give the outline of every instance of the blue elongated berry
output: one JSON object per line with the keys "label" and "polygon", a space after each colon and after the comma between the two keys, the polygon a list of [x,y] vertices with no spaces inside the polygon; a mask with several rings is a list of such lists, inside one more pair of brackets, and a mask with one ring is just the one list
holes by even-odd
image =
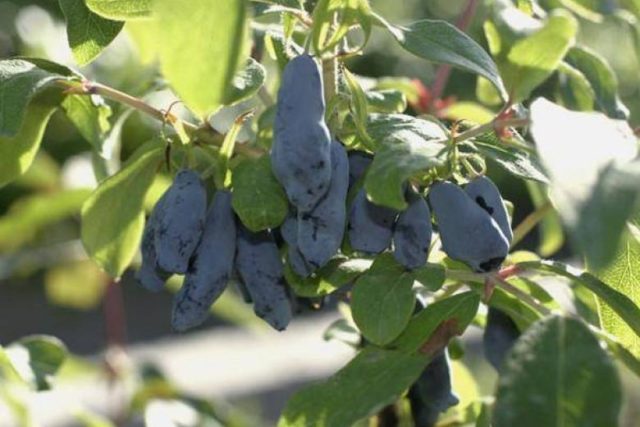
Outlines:
{"label": "blue elongated berry", "polygon": [[160,268],[171,273],[183,274],[187,272],[189,261],[199,243],[203,229],[207,205],[205,188],[196,172],[189,170],[182,170],[176,176],[173,183],[164,194],[154,210],[154,215],[158,215],[154,235],[154,242],[156,250],[157,263]]}
{"label": "blue elongated berry", "polygon": [[393,234],[394,252],[394,256],[397,261],[408,269],[416,269],[426,264],[429,249],[432,235],[431,214],[428,206],[424,198],[420,195],[411,190],[407,191],[407,199],[408,205],[407,209],[400,213],[396,222]]}
{"label": "blue elongated berry", "polygon": [[316,61],[309,55],[303,54],[290,61],[284,69],[281,87],[278,94],[277,108],[274,123],[274,138],[271,153],[272,168],[275,176],[284,188],[290,202],[300,212],[310,211],[328,191],[331,177],[331,139],[324,119],[325,107],[322,78]]}
{"label": "blue elongated berry", "polygon": [[475,179],[465,186],[464,190],[476,203],[489,213],[499,226],[507,240],[511,243],[513,236],[510,222],[506,207],[497,187],[487,176],[482,176]]}
{"label": "blue elongated berry", "polygon": [[507,354],[520,336],[520,332],[516,324],[507,314],[500,310],[493,307],[489,307],[486,326],[484,331],[483,338],[484,354],[487,359],[495,369],[499,371]]}
{"label": "blue elongated berry", "polygon": [[459,187],[451,182],[442,182],[432,185],[428,198],[437,223],[444,252],[450,257],[466,263],[474,270],[480,272],[489,272],[499,267],[508,254],[509,248],[509,242],[494,219]]}
{"label": "blue elongated berry", "polygon": [[459,400],[452,390],[450,367],[447,352],[444,350],[435,355],[432,360],[422,373],[416,382],[411,387],[408,394],[415,426],[418,427],[430,427],[435,425],[441,413],[445,412],[449,408],[458,404]]}
{"label": "blue elongated berry", "polygon": [[272,236],[268,231],[253,233],[246,229],[242,224],[238,224],[237,235],[236,268],[240,277],[253,301],[255,314],[266,321],[275,329],[280,331],[285,329],[291,320],[292,314],[291,306],[287,294],[282,263],[278,249]]}
{"label": "blue elongated berry", "polygon": [[167,280],[172,274],[161,269],[157,264],[156,250],[154,241],[154,237],[157,218],[153,213],[146,222],[141,243],[141,248],[142,262],[140,267],[135,276],[138,282],[146,289],[153,292],[157,292],[163,289]]}
{"label": "blue elongated berry", "polygon": [[349,187],[353,186],[365,173],[367,169],[373,160],[373,156],[371,154],[361,151],[349,151],[348,155],[349,163]]}
{"label": "blue elongated berry", "polygon": [[361,188],[354,199],[349,212],[348,227],[348,235],[351,246],[355,250],[371,254],[376,254],[382,252],[390,246],[393,232],[393,228],[397,214],[395,210],[374,204],[367,199],[365,189]]}
{"label": "blue elongated berry", "polygon": [[296,274],[302,277],[308,277],[313,271],[312,267],[309,266],[302,255],[298,247],[298,224],[297,215],[292,212],[290,212],[280,228],[280,232],[284,240],[287,244],[287,259],[293,270]]}
{"label": "blue elongated berry", "polygon": [[316,206],[310,212],[299,212],[297,219],[297,246],[306,264],[314,270],[322,267],[338,252],[343,240],[346,221],[346,201],[349,183],[349,164],[346,151],[340,142],[332,142],[332,176],[328,191]]}
{"label": "blue elongated berry", "polygon": [[172,322],[173,328],[178,331],[183,331],[201,324],[208,316],[210,307],[225,289],[232,273],[236,248],[236,232],[235,221],[231,201],[231,194],[227,191],[217,191],[214,197],[207,216],[201,241],[192,258],[181,289],[176,295],[174,299]]}

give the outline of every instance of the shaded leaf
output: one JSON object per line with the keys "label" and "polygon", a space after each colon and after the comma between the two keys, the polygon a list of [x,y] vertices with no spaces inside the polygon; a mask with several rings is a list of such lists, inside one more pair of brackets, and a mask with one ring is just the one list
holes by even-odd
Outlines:
{"label": "shaded leaf", "polygon": [[385,26],[401,45],[406,50],[424,59],[435,62],[448,64],[480,75],[490,80],[502,95],[506,94],[504,87],[496,66],[488,53],[472,39],[452,25],[444,21],[438,20],[423,20],[415,22],[406,27],[393,25],[378,17],[379,22]]}
{"label": "shaded leaf", "polygon": [[429,358],[423,355],[409,354],[403,352],[384,350],[374,347],[368,347],[360,353],[343,368],[327,380],[312,385],[294,394],[287,404],[278,423],[278,427],[304,427],[308,426],[321,427],[350,426],[359,420],[371,416],[388,404],[395,402],[416,379],[428,363]]}
{"label": "shaded leaf", "polygon": [[395,339],[407,325],[415,307],[415,295],[412,289],[413,277],[405,268],[396,261],[392,254],[384,253],[377,257],[370,269],[356,281],[351,294],[351,308],[354,321],[366,339],[378,345],[385,345]]}
{"label": "shaded leaf", "polygon": [[288,210],[288,203],[285,192],[273,175],[269,156],[265,155],[256,160],[248,159],[238,165],[233,171],[232,178],[233,184],[232,205],[234,210],[246,227],[253,231],[258,231],[276,227],[282,223],[286,217]]}
{"label": "shaded leaf", "polygon": [[312,276],[307,278],[302,278],[297,275],[288,263],[285,266],[285,277],[289,285],[296,295],[304,297],[321,297],[332,293],[343,286],[350,283],[370,268],[372,261],[365,259],[350,259],[341,257],[337,257],[332,259]]}
{"label": "shaded leaf", "polygon": [[[11,137],[4,137],[0,136],[0,187],[2,187],[22,174],[29,168],[39,150],[41,141],[47,124],[49,119],[58,107],[59,99],[44,99],[40,96],[39,99],[31,103],[27,109],[24,119],[21,122],[21,127],[18,133]],[[0,86],[0,99],[2,90]],[[2,116],[2,111],[0,111],[0,116]],[[0,118],[0,124],[3,122]]]}
{"label": "shaded leaf", "polygon": [[615,367],[585,324],[576,319],[551,317],[536,323],[519,339],[507,357],[500,376],[493,417],[494,427],[531,426],[562,426],[566,427],[603,426],[613,426],[617,424],[621,401],[620,384]]}

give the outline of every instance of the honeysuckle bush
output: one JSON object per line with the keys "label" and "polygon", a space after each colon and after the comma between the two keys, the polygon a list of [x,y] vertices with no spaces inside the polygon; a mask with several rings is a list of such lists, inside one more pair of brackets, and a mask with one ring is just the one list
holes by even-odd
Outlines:
{"label": "honeysuckle bush", "polygon": [[[327,337],[351,335],[356,356],[334,375],[294,393],[281,416],[279,426],[350,426],[391,408],[399,419],[411,419],[407,393],[433,359],[450,345],[459,350],[457,338],[471,326],[487,325],[487,307],[508,315],[518,330],[500,368],[497,388],[490,396],[467,396],[440,418],[440,422],[485,426],[616,426],[623,398],[621,375],[640,375],[640,294],[637,289],[640,272],[640,165],[638,141],[618,92],[616,76],[605,59],[577,41],[581,23],[611,15],[635,31],[640,5],[628,0],[601,10],[587,2],[497,1],[488,6],[482,41],[466,36],[464,18],[455,26],[442,20],[423,20],[399,26],[377,13],[366,0],[273,1],[195,0],[180,3],[163,0],[60,0],[71,51],[78,67],[93,62],[121,31],[128,31],[141,56],[156,63],[160,87],[170,87],[189,114],[175,115],[173,104],[159,110],[142,99],[86,77],[75,68],[31,56],[0,60],[0,186],[21,178],[34,163],[49,119],[60,110],[86,140],[98,186],[93,192],[73,190],[43,198],[31,211],[45,209],[53,218],[72,214],[81,203],[81,237],[85,252],[109,280],[117,281],[128,268],[137,268],[146,212],[150,210],[176,173],[186,166],[199,174],[209,191],[229,189],[234,212],[241,226],[254,233],[279,229],[291,209],[287,194],[272,171],[270,153],[280,76],[291,59],[310,53],[321,69],[326,107],[324,118],[332,137],[348,150],[369,153],[373,159],[360,183],[370,203],[399,211],[407,209],[406,188],[425,196],[441,180],[463,185],[495,168],[526,184],[536,209],[513,229],[512,249],[537,225],[542,226],[539,252],[512,250],[500,269],[481,273],[447,256],[436,234],[425,265],[409,271],[386,251],[375,255],[354,251],[346,238],[338,255],[307,278],[298,277],[281,254],[290,295],[317,300],[334,297],[343,301],[345,319],[332,326]],[[440,66],[432,92],[404,77],[366,78],[349,70],[350,59],[362,53],[374,31],[393,39],[408,53]],[[29,337],[0,353],[2,365],[43,389],[66,351],[53,338]],[[122,159],[117,135],[133,109],[161,123],[155,136],[135,142],[136,152]],[[475,100],[462,102],[441,98],[450,66],[477,77]],[[555,300],[548,280],[568,282],[573,304]],[[210,124],[212,114],[236,111],[228,131],[221,133]],[[564,232],[577,261],[572,265],[550,258],[564,245]],[[49,362],[21,365],[20,358],[5,357],[23,349]],[[472,17],[477,2],[469,1],[464,14]],[[49,221],[36,217],[36,227]]]}

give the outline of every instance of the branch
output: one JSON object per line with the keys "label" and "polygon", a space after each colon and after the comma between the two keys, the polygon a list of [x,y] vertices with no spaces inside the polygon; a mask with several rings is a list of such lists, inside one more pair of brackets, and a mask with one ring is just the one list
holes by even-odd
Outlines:
{"label": "branch", "polygon": [[529,215],[514,229],[513,233],[513,237],[511,247],[513,247],[523,239],[553,208],[552,204],[548,201],[542,205]]}
{"label": "branch", "polygon": [[[111,87],[95,82],[85,81],[80,84],[76,82],[64,81],[59,82],[67,92],[82,95],[86,95],[97,94],[103,97],[128,106],[149,116],[159,121],[173,124],[180,123],[187,134],[195,140],[199,140],[207,144],[221,146],[224,136],[212,128],[206,123],[200,126],[184,120],[180,119],[169,111],[162,111],[148,104],[142,99],[135,97]],[[242,144],[237,144],[235,150],[236,153],[242,154],[248,157],[258,157],[264,154],[264,150]]]}
{"label": "branch", "polygon": [[[440,99],[443,95],[446,86],[451,73],[451,65],[443,64],[438,67],[431,90],[432,98],[434,100]],[[465,32],[469,27],[478,5],[478,0],[468,0],[465,8],[456,22],[456,26],[460,31]]]}

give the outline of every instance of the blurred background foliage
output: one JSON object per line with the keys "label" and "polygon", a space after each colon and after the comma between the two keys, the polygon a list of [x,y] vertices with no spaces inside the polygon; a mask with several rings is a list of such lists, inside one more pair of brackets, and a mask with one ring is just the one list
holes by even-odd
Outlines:
{"label": "blurred background foliage", "polygon": [[[62,338],[72,355],[62,367],[61,381],[83,375],[98,375],[106,379],[119,374],[119,352],[112,350],[127,342],[143,342],[170,334],[170,293],[150,295],[138,289],[127,274],[121,286],[116,286],[86,257],[79,239],[79,210],[95,183],[89,146],[83,137],[62,113],[57,113],[47,127],[43,147],[30,170],[16,181],[0,190],[0,343],[6,345],[28,334],[47,333]],[[630,123],[635,126],[640,120],[640,31],[633,18],[617,9],[615,0],[546,0],[539,2],[545,9],[568,5],[580,18],[579,41],[608,59],[618,78],[620,96],[630,111]],[[167,413],[178,414],[184,420],[197,418],[204,425],[270,425],[278,409],[264,421],[245,415],[265,413],[255,401],[244,402],[241,412],[219,402],[215,404],[183,395],[153,366],[144,366],[134,371],[136,392],[130,406],[132,426],[146,418],[147,425],[155,425],[153,419],[168,419]],[[39,57],[76,67],[67,44],[64,20],[56,1],[49,0],[0,0],[0,59],[18,55]],[[79,70],[87,77],[144,99],[158,108],[167,108],[176,98],[166,87],[145,50],[144,26],[127,24],[126,29],[97,60]],[[407,53],[382,31],[374,31],[364,53],[349,60],[348,67],[360,76],[377,77],[400,76],[419,81],[426,88],[433,83],[437,67]],[[123,160],[142,142],[161,134],[163,126],[154,120],[116,105],[105,106],[102,113],[114,125],[108,134],[110,146],[120,150]],[[424,18],[442,19],[455,22],[467,0],[371,0],[372,8],[391,22],[402,24]],[[450,104],[468,103],[480,111],[495,111],[498,106],[476,104],[481,85],[473,74],[454,70],[443,94]],[[231,324],[258,329],[250,311],[233,292],[228,292],[215,306],[215,312],[205,328]],[[489,172],[498,183],[505,197],[515,205],[514,224],[532,211],[534,204],[523,181],[505,178],[498,169],[490,165]],[[491,1],[484,1],[479,7],[467,32],[486,47],[482,26],[491,9]],[[22,404],[18,393],[3,388],[4,399],[26,426],[29,421],[28,410]],[[233,111],[221,111],[212,118],[212,125],[224,132],[239,110]],[[79,412],[76,416],[78,425],[109,426],[111,422],[86,412]],[[483,390],[491,388],[494,375],[484,364],[475,379]],[[557,91],[562,77],[555,73],[536,93],[543,95]],[[561,250],[560,257],[571,258],[572,253],[560,238],[543,252]],[[522,242],[520,248],[536,249],[540,242],[534,233]],[[151,192],[155,200],[168,183],[160,178]],[[474,368],[483,363],[473,359],[473,352],[467,352],[465,363]],[[457,364],[457,382],[469,375],[462,364]],[[108,301],[116,301],[122,312],[110,312]],[[446,107],[439,113],[446,118],[456,118]],[[476,386],[472,380],[459,387],[468,391]],[[188,114],[179,104],[171,111],[181,115]],[[265,58],[267,70],[275,70],[276,65]],[[150,398],[159,396],[167,398],[149,405]],[[277,81],[269,80],[272,95]],[[248,127],[245,139],[255,130]]]}

